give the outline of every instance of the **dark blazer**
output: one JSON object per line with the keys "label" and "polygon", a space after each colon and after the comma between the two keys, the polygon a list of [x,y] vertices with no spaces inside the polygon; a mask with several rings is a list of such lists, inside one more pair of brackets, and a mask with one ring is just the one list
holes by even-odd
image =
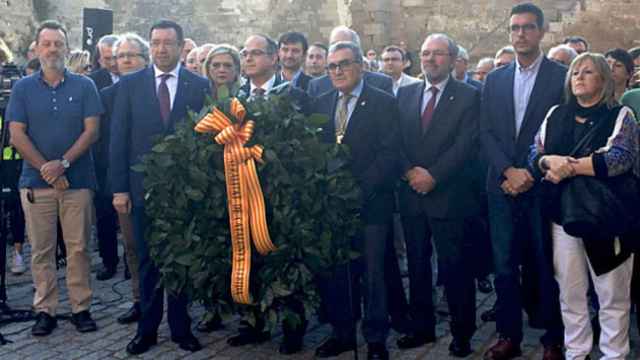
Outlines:
{"label": "dark blazer", "polygon": [[[242,86],[241,86],[239,91],[239,95],[246,97],[247,97],[251,96],[250,91],[251,87],[249,78],[248,80],[247,78],[246,80]],[[275,80],[273,86],[272,84],[272,89],[277,87],[285,83],[287,83],[287,81],[282,78],[279,72],[275,72]]]}
{"label": "dark blazer", "polygon": [[[302,113],[309,116],[311,109],[311,100],[304,90],[295,86],[291,86],[291,83],[283,79],[279,73],[276,73],[276,77],[270,92],[272,94],[281,95],[287,93],[292,97]],[[248,98],[250,95],[250,82],[248,79],[240,89],[238,93],[238,97],[243,97]]]}
{"label": "dark blazer", "polygon": [[117,90],[119,83],[117,83],[100,90],[100,94],[104,110],[105,110],[100,119],[100,136],[98,140],[93,146],[96,173],[98,184],[98,192],[105,194],[110,194],[110,182],[108,178],[109,150],[111,118],[112,117]]}
{"label": "dark blazer", "polygon": [[472,86],[479,91],[482,91],[483,84],[480,82],[472,78],[471,75],[468,75],[465,81],[465,83]]}
{"label": "dark blazer", "polygon": [[423,134],[421,122],[421,113],[425,83],[421,82],[400,88],[397,95],[400,111],[399,122],[402,154],[400,159],[402,175],[416,165],[428,170],[437,182],[435,188],[425,196],[415,192],[406,181],[402,182],[399,190],[400,210],[403,215],[415,216],[423,212],[431,217],[442,218],[462,218],[478,214],[480,207],[472,186],[473,172],[472,163],[477,150],[478,116],[480,96],[478,91],[471,86],[450,77],[438,103],[428,128]]}
{"label": "dark blazer", "polygon": [[[393,79],[388,75],[376,72],[364,71],[363,76],[364,80],[371,86],[379,89],[393,96]],[[325,75],[320,77],[311,79],[308,87],[307,94],[312,97],[317,97],[334,89],[333,85],[328,75]]]}
{"label": "dark blazer", "polygon": [[106,68],[101,68],[101,69],[94,71],[87,76],[93,80],[98,90],[101,90],[109,86],[113,85],[113,83],[110,72]]}
{"label": "dark blazer", "polygon": [[[349,146],[351,153],[351,169],[361,187],[363,199],[362,218],[365,224],[378,224],[388,222],[394,207],[393,187],[398,175],[398,167],[399,149],[397,127],[398,110],[396,98],[370,85],[365,81],[361,95],[357,100],[356,106],[350,118],[342,143]],[[313,101],[313,112],[327,115],[329,120],[323,128],[323,140],[330,143],[336,143],[334,118],[338,97],[338,91],[333,89]]]}
{"label": "dark blazer", "polygon": [[173,106],[170,116],[169,124],[166,128],[161,118],[159,103],[157,99],[154,71],[153,65],[144,69],[121,78],[115,100],[111,128],[110,155],[110,176],[113,193],[124,192],[129,192],[134,206],[142,206],[144,193],[143,186],[143,174],[131,170],[131,166],[140,162],[142,156],[150,151],[153,144],[152,138],[157,135],[167,135],[173,132],[176,123],[185,119],[188,110],[199,112],[203,106],[205,97],[209,92],[209,81],[181,67],[178,76],[178,84]]}
{"label": "dark blazer", "polygon": [[510,167],[525,168],[530,147],[533,143],[534,137],[551,106],[563,102],[563,89],[567,68],[544,57],[542,61],[519,134],[516,138],[513,86],[517,61],[494,70],[488,74],[482,91],[480,128],[482,144],[489,162],[489,167],[487,179],[487,192],[502,193],[500,186],[504,179],[503,172]]}
{"label": "dark blazer", "polygon": [[295,87],[299,88],[305,92],[307,92],[311,81],[313,79],[312,77],[307,75],[303,72],[301,72],[299,76],[296,80],[294,84]]}

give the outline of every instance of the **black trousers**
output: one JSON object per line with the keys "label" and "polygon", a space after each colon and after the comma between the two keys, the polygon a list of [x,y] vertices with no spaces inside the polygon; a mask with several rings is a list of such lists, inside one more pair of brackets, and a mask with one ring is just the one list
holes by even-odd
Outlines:
{"label": "black trousers", "polygon": [[118,221],[117,214],[112,204],[112,195],[96,194],[95,201],[97,237],[99,250],[99,254],[102,260],[103,264],[106,268],[115,269],[119,261],[117,249],[117,225]]}
{"label": "black trousers", "polygon": [[[145,213],[144,207],[138,206],[132,208],[133,227],[138,259],[140,285],[140,302],[142,315],[138,323],[137,334],[143,336],[157,336],[157,331],[163,316],[164,288],[159,286],[160,276],[159,270],[152,261],[145,235],[146,230],[150,222]],[[190,334],[191,320],[187,310],[188,301],[185,295],[176,296],[169,293],[167,297],[168,307],[168,322],[172,338],[182,338]]]}
{"label": "black trousers", "polygon": [[320,279],[326,285],[321,287],[323,300],[326,306],[328,319],[333,329],[333,335],[343,341],[353,341],[356,333],[357,313],[356,309],[359,305],[356,288],[360,287],[364,298],[364,318],[362,322],[362,329],[365,340],[369,343],[376,342],[385,342],[388,335],[389,327],[387,304],[387,288],[385,282],[385,263],[389,223],[382,224],[365,224],[362,235],[353,241],[352,248],[361,254],[360,258],[347,264],[336,266],[330,274]]}
{"label": "black trousers", "polygon": [[445,287],[448,305],[451,316],[451,331],[454,338],[469,340],[475,331],[475,320],[476,316],[474,272],[473,265],[470,260],[473,256],[473,246],[467,239],[471,232],[474,219],[438,219],[429,217],[425,215],[403,217],[409,274],[410,286],[410,299],[409,304],[412,323],[411,328],[412,332],[416,334],[435,333],[435,318],[432,294],[433,285],[432,280],[431,258],[433,251],[430,239],[432,235],[438,253],[439,273]]}

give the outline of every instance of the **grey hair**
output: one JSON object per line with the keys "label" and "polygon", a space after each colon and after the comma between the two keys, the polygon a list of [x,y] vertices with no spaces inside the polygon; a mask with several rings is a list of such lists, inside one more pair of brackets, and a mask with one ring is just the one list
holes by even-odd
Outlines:
{"label": "grey hair", "polygon": [[455,41],[450,37],[446,34],[442,33],[435,33],[430,35],[426,38],[424,42],[426,43],[429,39],[436,39],[446,41],[448,45],[448,50],[450,55],[452,59],[456,59],[458,57],[459,51],[459,47]]}
{"label": "grey hair", "polygon": [[486,57],[479,60],[477,66],[475,67],[479,67],[488,64],[490,64],[493,69],[494,65],[494,59],[490,57]]}
{"label": "grey hair", "polygon": [[548,56],[546,57],[552,57],[552,54],[559,51],[564,51],[570,57],[569,61],[572,62],[578,55],[578,54],[574,49],[567,45],[563,44],[559,45],[551,48],[548,52]]}
{"label": "grey hair", "polygon": [[461,58],[465,60],[467,63],[469,60],[469,55],[466,49],[463,47],[459,45],[458,46],[458,53],[457,58]]}
{"label": "grey hair", "polygon": [[495,58],[498,58],[504,54],[508,54],[515,55],[515,49],[510,45],[503,47],[496,52]]}
{"label": "grey hair", "polygon": [[361,43],[360,38],[357,32],[343,25],[341,25],[336,27],[331,31],[330,38],[333,38],[336,33],[340,32],[344,32],[349,34],[352,40],[351,41],[357,45],[359,47],[361,47]]}
{"label": "grey hair", "polygon": [[328,54],[332,54],[340,50],[347,49],[351,50],[354,57],[354,61],[357,63],[362,63],[364,58],[362,50],[358,45],[353,42],[344,41],[340,41],[331,45]]}
{"label": "grey hair", "polygon": [[231,57],[234,64],[234,68],[237,76],[239,76],[241,69],[241,63],[239,51],[235,46],[228,44],[222,44],[214,45],[214,48],[209,51],[203,65],[204,73],[207,74],[209,73],[209,68],[213,58],[218,55],[223,55],[225,54]]}
{"label": "grey hair", "polygon": [[118,40],[120,38],[116,35],[112,34],[108,34],[101,37],[98,42],[97,45],[99,47],[104,45],[112,47]]}
{"label": "grey hair", "polygon": [[615,97],[615,83],[610,68],[606,59],[602,54],[587,52],[585,52],[576,57],[572,62],[567,73],[565,81],[565,96],[567,103],[571,104],[577,101],[576,97],[573,93],[571,83],[572,75],[576,68],[584,62],[589,60],[593,63],[597,73],[602,77],[603,86],[600,94],[601,98],[599,104],[605,104],[610,108],[614,107],[618,103]]}
{"label": "grey hair", "polygon": [[137,45],[143,58],[147,64],[150,62],[150,48],[148,42],[144,40],[140,35],[130,32],[119,35],[118,39],[113,46],[113,55],[116,56],[118,48],[124,43],[127,42]]}

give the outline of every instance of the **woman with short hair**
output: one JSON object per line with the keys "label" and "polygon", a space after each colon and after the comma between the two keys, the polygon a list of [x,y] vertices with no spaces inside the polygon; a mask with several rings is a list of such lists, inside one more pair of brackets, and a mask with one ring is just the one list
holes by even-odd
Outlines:
{"label": "woman with short hair", "polygon": [[[571,64],[565,83],[567,103],[553,107],[549,112],[538,133],[530,159],[530,166],[534,177],[556,184],[564,184],[565,179],[582,176],[605,179],[628,174],[640,175],[639,148],[640,131],[631,110],[619,105],[615,97],[615,82],[610,68],[604,56],[592,53],[584,53],[577,57]],[[601,326],[600,349],[606,359],[624,359],[629,353],[630,286],[633,261],[630,239],[617,234],[597,235],[581,238],[569,235],[562,225],[560,194],[551,195],[544,210],[550,222],[555,277],[559,286],[562,317],[565,328],[566,359],[585,359],[592,350],[593,335],[590,321],[587,294],[590,273],[599,302],[599,321]],[[579,141],[595,127],[594,135],[577,154],[570,156]]]}
{"label": "woman with short hair", "polygon": [[213,100],[218,98],[218,88],[222,86],[226,86],[231,96],[236,95],[240,86],[239,80],[240,76],[240,57],[238,49],[231,45],[225,44],[220,44],[211,49],[207,55],[203,67],[203,73],[205,73],[211,84],[211,92]]}

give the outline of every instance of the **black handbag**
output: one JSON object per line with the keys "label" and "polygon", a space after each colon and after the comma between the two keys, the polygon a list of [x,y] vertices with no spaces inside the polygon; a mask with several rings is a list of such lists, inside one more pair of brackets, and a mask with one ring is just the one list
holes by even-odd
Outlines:
{"label": "black handbag", "polygon": [[[582,238],[608,238],[632,234],[637,231],[639,219],[640,189],[637,178],[630,169],[625,173],[620,175],[606,178],[601,178],[590,176],[575,176],[563,182],[560,194],[560,217],[561,223],[566,233],[572,236]],[[579,142],[574,148],[569,156],[575,157],[591,141],[604,122],[598,122]]]}

